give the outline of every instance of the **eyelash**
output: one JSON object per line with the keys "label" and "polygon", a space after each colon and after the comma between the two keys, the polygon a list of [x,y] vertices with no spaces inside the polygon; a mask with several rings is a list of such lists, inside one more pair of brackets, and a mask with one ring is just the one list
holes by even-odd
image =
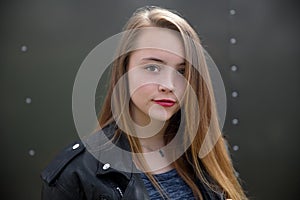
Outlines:
{"label": "eyelash", "polygon": [[[152,65],[154,64],[150,65],[149,65],[145,67],[145,69],[152,72],[156,72],[160,71],[160,67],[156,65]],[[150,69],[153,68],[151,69],[156,68],[154,69],[158,71],[155,71]]]}
{"label": "eyelash", "polygon": [[178,69],[178,73],[180,73],[182,75],[186,74],[185,73],[185,68],[180,68],[182,69]]}
{"label": "eyelash", "polygon": [[[152,64],[147,66],[146,65],[145,69],[151,72],[159,72],[161,69],[161,67],[157,65]],[[185,73],[185,68],[181,68],[177,70],[179,74],[184,75]],[[151,70],[152,67],[152,69],[155,68],[154,70]]]}

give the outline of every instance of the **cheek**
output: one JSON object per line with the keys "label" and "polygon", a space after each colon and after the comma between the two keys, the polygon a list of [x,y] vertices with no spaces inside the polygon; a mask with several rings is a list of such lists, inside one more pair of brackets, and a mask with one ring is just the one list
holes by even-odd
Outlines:
{"label": "cheek", "polygon": [[187,81],[185,79],[183,80],[180,79],[176,84],[176,87],[175,94],[178,99],[181,100],[183,96],[187,86]]}
{"label": "cheek", "polygon": [[133,69],[135,70],[130,70],[128,74],[128,82],[130,95],[140,94],[141,96],[143,93],[147,94],[147,91],[150,90],[151,90],[152,84],[150,84],[147,77],[143,76],[139,70],[140,69]]}
{"label": "cheek", "polygon": [[134,91],[130,91],[131,93],[130,95],[131,99],[135,104],[145,102],[150,101],[155,90],[155,86],[153,85],[143,85]]}

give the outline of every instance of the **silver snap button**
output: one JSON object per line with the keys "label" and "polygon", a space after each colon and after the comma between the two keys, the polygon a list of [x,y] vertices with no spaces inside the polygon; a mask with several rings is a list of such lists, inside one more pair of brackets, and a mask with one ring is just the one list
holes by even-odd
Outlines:
{"label": "silver snap button", "polygon": [[73,145],[72,149],[74,150],[78,148],[80,146],[77,142],[77,144]]}
{"label": "silver snap button", "polygon": [[103,170],[106,170],[110,168],[110,164],[108,163],[107,163],[103,165]]}

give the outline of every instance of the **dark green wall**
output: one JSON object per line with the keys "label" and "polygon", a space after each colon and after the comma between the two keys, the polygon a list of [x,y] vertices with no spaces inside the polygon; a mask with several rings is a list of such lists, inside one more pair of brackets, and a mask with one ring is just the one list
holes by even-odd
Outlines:
{"label": "dark green wall", "polygon": [[[72,116],[72,91],[74,79],[82,61],[93,48],[108,37],[120,32],[123,25],[136,8],[146,5],[156,5],[177,10],[191,22],[202,38],[203,44],[218,66],[226,87],[228,107],[224,133],[229,140],[230,148],[235,165],[252,199],[291,199],[299,194],[300,179],[299,174],[300,163],[298,145],[300,140],[299,127],[300,72],[299,47],[299,6],[296,1],[264,0],[245,1],[231,0],[197,0],[192,1],[174,0],[155,1],[145,0],[114,0],[110,1],[74,0],[47,1],[33,0],[21,1],[9,0],[0,2],[0,122],[1,182],[0,199],[40,199],[41,182],[38,174],[60,149],[78,137],[76,133]],[[234,91],[238,91],[238,97],[231,97]],[[237,71],[232,71],[232,65],[237,65]],[[237,125],[232,123],[232,119],[238,119]],[[232,44],[230,38],[235,38],[236,43]],[[103,92],[103,88],[99,87],[99,95]]]}

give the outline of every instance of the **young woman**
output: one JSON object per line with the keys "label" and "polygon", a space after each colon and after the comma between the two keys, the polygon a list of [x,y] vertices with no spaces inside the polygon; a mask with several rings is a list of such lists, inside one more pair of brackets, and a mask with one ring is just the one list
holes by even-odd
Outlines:
{"label": "young woman", "polygon": [[110,85],[99,118],[99,129],[83,141],[66,148],[42,173],[43,184],[42,199],[48,199],[155,199],[247,199],[237,179],[223,139],[221,135],[212,87],[204,53],[198,36],[188,22],[176,13],[157,7],[145,7],[136,11],[125,26],[123,35],[112,67]]}

